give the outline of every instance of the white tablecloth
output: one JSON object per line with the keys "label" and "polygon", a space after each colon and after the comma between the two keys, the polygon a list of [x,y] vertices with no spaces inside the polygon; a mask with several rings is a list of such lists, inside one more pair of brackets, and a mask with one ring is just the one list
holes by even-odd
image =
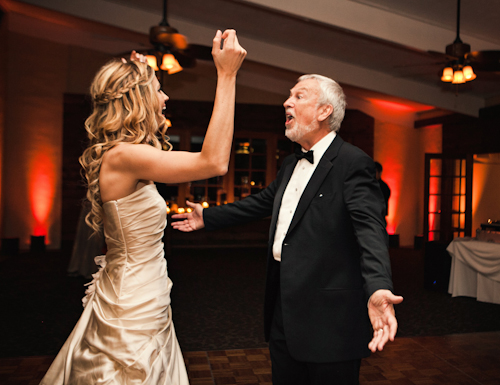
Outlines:
{"label": "white tablecloth", "polygon": [[454,239],[447,248],[452,258],[449,286],[448,291],[453,297],[458,296],[464,296],[475,297],[479,301],[500,304],[500,244],[489,242],[482,242],[468,237]]}

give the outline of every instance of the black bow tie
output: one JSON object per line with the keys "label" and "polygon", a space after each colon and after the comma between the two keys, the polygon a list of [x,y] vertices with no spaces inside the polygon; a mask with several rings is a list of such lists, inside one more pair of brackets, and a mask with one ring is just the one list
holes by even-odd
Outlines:
{"label": "black bow tie", "polygon": [[298,161],[304,158],[308,160],[311,164],[314,164],[313,157],[313,151],[303,152],[300,147],[296,147],[295,150],[295,155]]}

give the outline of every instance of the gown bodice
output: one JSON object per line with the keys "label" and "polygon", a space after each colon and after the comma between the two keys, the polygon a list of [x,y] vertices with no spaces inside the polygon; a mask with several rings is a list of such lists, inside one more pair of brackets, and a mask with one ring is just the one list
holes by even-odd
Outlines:
{"label": "gown bodice", "polygon": [[106,255],[106,266],[105,270],[109,279],[108,283],[113,287],[112,293],[117,295],[113,299],[118,301],[125,300],[130,296],[147,295],[142,289],[150,290],[151,279],[168,278],[166,262],[164,258],[163,232],[166,225],[166,203],[158,193],[154,184],[150,184],[121,199],[109,201],[103,204],[104,218],[104,233],[108,251]]}
{"label": "gown bodice", "polygon": [[168,385],[188,385],[188,378],[180,348],[175,334],[170,303],[170,294],[172,283],[168,276],[162,241],[166,220],[166,205],[153,184],[143,187],[126,197],[104,203],[104,232],[108,250],[105,256],[96,257],[96,263],[101,266],[90,283],[83,300],[85,308],[78,322],[41,383],[53,385],[65,384],[78,385],[90,384],[109,385]]}

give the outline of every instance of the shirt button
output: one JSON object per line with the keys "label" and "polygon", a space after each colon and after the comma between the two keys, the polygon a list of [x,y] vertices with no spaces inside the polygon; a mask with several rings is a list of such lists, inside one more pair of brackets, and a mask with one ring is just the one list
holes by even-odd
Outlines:
{"label": "shirt button", "polygon": [[290,213],[292,213],[292,210],[290,210]]}

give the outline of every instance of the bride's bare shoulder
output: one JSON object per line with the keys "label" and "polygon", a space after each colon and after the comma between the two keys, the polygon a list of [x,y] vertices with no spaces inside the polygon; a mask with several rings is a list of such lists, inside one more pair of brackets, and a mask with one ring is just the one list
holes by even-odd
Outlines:
{"label": "bride's bare shoulder", "polygon": [[132,163],[136,158],[138,154],[146,150],[147,151],[150,146],[143,144],[119,143],[112,148],[107,151],[103,156],[103,166],[105,163],[109,167],[114,168],[119,167],[117,168],[125,167],[129,166],[131,161]]}

